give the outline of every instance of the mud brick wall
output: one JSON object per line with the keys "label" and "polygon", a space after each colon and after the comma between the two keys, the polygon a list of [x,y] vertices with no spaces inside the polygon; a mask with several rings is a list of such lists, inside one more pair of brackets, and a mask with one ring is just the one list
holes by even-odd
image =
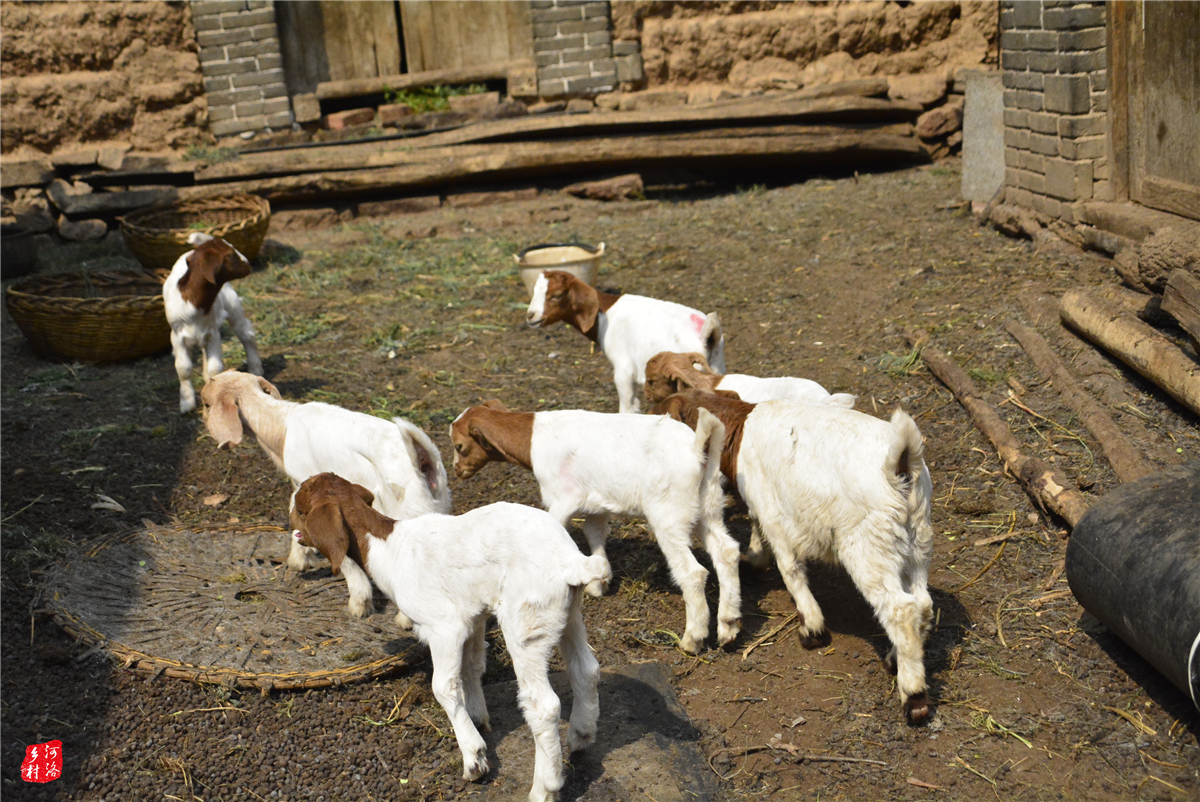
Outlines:
{"label": "mud brick wall", "polygon": [[531,0],[534,56],[537,68],[538,92],[543,99],[600,94],[615,89],[618,83],[617,66],[613,56],[610,10],[607,0]]}
{"label": "mud brick wall", "polygon": [[1073,203],[1094,199],[1111,199],[1106,129],[1107,117],[1106,11],[1104,2],[1053,2],[1049,0],[1002,0],[1000,18],[1001,67],[1003,72],[1006,202],[1032,208],[1074,224]]}
{"label": "mud brick wall", "polygon": [[285,128],[291,126],[293,118],[286,87],[273,0],[194,0],[191,4],[209,112],[210,131],[219,137],[272,128]]}

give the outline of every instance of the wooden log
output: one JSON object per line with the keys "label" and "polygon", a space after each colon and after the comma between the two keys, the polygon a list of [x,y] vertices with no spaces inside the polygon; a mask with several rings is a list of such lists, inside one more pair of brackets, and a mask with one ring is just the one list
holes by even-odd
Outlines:
{"label": "wooden log", "polygon": [[947,354],[927,343],[928,335],[922,331],[905,333],[911,345],[920,349],[922,359],[938,379],[950,389],[966,410],[975,424],[993,444],[1009,472],[1018,479],[1040,508],[1052,511],[1073,527],[1088,509],[1088,502],[1071,481],[1056,468],[1037,458],[1024,454],[1017,439],[992,406],[985,401],[973,381]]}
{"label": "wooden log", "polygon": [[1192,338],[1194,343],[1200,343],[1200,278],[1186,270],[1176,270],[1170,274],[1162,300],[1161,309],[1170,315]]}
{"label": "wooden log", "polygon": [[1077,415],[1085,427],[1099,443],[1120,482],[1129,482],[1153,472],[1153,468],[1147,464],[1111,418],[1091,397],[1078,388],[1078,383],[1065,364],[1037,332],[1015,321],[1009,321],[1004,328],[1014,337],[1037,366],[1051,380],[1063,399]]}
{"label": "wooden log", "polygon": [[1060,314],[1067,324],[1151,381],[1193,412],[1200,415],[1200,365],[1188,357],[1173,343],[1133,315],[1085,290],[1073,290],[1065,294],[1060,304]]}
{"label": "wooden log", "polygon": [[1099,296],[1134,314],[1140,319],[1152,325],[1161,325],[1171,322],[1171,317],[1162,311],[1162,297],[1135,291],[1118,285],[1113,284],[1104,286],[1096,291]]}
{"label": "wooden log", "polygon": [[486,65],[426,71],[405,74],[322,82],[317,84],[315,93],[319,99],[345,98],[384,93],[388,89],[396,90],[437,85],[461,85],[505,79],[510,70],[529,66],[527,59]]}
{"label": "wooden log", "polygon": [[[434,162],[493,153],[505,146],[516,152],[545,149],[545,145],[527,142],[466,144],[435,148],[418,146],[412,139],[402,139],[353,145],[297,149],[251,154],[236,161],[205,166],[196,172],[196,183],[275,177],[294,174],[383,167]],[[695,132],[647,134],[637,137],[641,147],[651,147],[654,141],[692,141],[703,139],[742,139],[778,137],[847,137],[856,138],[876,136],[912,137],[912,124],[901,123],[876,127],[791,126],[787,125],[750,128],[721,128]],[[730,154],[736,156],[740,149],[736,147]],[[585,143],[575,142],[578,147]]]}
{"label": "wooden log", "polygon": [[311,173],[228,183],[214,183],[180,189],[180,197],[189,198],[229,192],[249,192],[264,196],[273,202],[310,200],[400,189],[424,192],[432,188],[470,179],[496,181],[551,177],[561,179],[573,173],[596,175],[642,171],[649,168],[691,169],[709,175],[727,174],[731,178],[748,170],[826,169],[838,166],[877,164],[899,165],[921,162],[924,151],[914,138],[865,132],[856,134],[767,137],[748,138],[630,137],[575,141],[516,143],[409,151],[411,163],[374,169]]}

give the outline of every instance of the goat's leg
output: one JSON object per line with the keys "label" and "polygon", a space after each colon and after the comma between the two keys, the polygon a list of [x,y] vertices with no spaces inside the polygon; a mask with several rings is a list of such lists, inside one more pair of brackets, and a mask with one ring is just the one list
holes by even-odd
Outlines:
{"label": "goat's leg", "polygon": [[189,344],[182,332],[173,330],[171,334],[171,341],[174,357],[175,369],[180,382],[180,412],[185,414],[197,408],[194,388],[191,379],[193,364],[189,351]]}
{"label": "goat's leg", "polygon": [[686,618],[685,630],[680,642],[680,648],[691,654],[699,653],[708,634],[710,614],[705,594],[705,585],[708,572],[696,559],[690,548],[692,524],[673,524],[661,525],[657,522],[650,521],[654,534],[668,564],[673,580],[680,587],[685,604]]}
{"label": "goat's leg", "polygon": [[[608,533],[610,516],[606,514],[584,515],[582,529],[592,554],[602,556],[607,560],[605,545],[606,538]],[[600,597],[607,593],[609,585],[608,581],[597,580],[588,584],[585,589],[588,594],[596,597]]]}
{"label": "goat's leg", "polygon": [[228,318],[231,328],[242,344],[246,353],[248,370],[251,374],[263,376],[263,369],[257,347],[255,333],[252,326],[245,314],[239,298],[236,294],[229,298],[225,299]]}
{"label": "goat's leg", "polygon": [[486,625],[488,614],[484,613],[475,618],[472,624],[472,630],[463,647],[463,671],[464,689],[467,711],[473,721],[484,731],[490,731],[490,720],[482,687],[482,678],[486,665]]}
{"label": "goat's leg", "polygon": [[581,611],[583,597],[577,589],[571,589],[571,606],[563,633],[560,648],[571,684],[573,698],[568,735],[568,751],[572,753],[585,748],[595,742],[599,712],[598,690],[599,664],[587,641],[587,635]]}
{"label": "goat's leg", "polygon": [[739,549],[737,543],[729,534],[718,509],[715,514],[700,522],[699,527],[704,546],[711,559],[718,577],[719,593],[717,630],[719,644],[724,646],[733,642],[740,631],[741,622],[740,607],[740,578],[738,570]]}
{"label": "goat's leg", "polygon": [[[309,566],[309,557],[318,553],[317,548],[304,546],[293,536],[290,540],[290,548],[287,563],[288,567],[297,572],[306,570]],[[289,507],[291,516],[295,516],[295,497],[299,484],[293,481],[293,491]]]}
{"label": "goat's leg", "polygon": [[769,547],[762,535],[760,525],[756,519],[751,519],[751,537],[746,554],[747,562],[753,567],[760,570],[766,570],[770,565],[770,555]]}
{"label": "goat's leg", "polygon": [[823,614],[807,583],[807,573],[805,561],[790,548],[780,548],[772,543],[772,549],[775,553],[777,564],[785,584],[796,605],[799,622],[799,636],[801,644],[807,649],[817,648],[828,642],[828,636],[825,630]]}
{"label": "goat's leg", "polygon": [[[852,559],[843,559],[844,566],[857,587],[871,605],[892,643],[896,658],[897,686],[907,719],[918,724],[928,718],[929,708],[923,662],[923,642],[921,634],[921,603],[914,594],[905,592],[901,579],[901,557],[894,551],[871,549],[856,550]],[[879,539],[871,536],[871,543]]]}
{"label": "goat's leg", "polygon": [[373,595],[373,589],[370,579],[363,569],[353,560],[348,557],[342,560],[341,571],[346,580],[350,596],[348,608],[348,612],[352,617],[362,618],[374,613]]}
{"label": "goat's leg", "polygon": [[619,413],[639,413],[641,408],[639,396],[637,390],[636,370],[631,366],[614,367],[614,381],[618,393],[619,405]]}
{"label": "goat's leg", "polygon": [[555,799],[563,784],[561,743],[558,728],[561,704],[548,679],[549,665],[554,644],[560,641],[566,625],[561,612],[552,610],[543,605],[524,604],[521,609],[512,614],[502,609],[497,611],[518,683],[518,700],[526,721],[533,733],[535,744],[535,761],[534,780],[529,796],[530,802],[542,802]]}
{"label": "goat's leg", "polygon": [[203,377],[206,383],[212,377],[217,375],[224,370],[221,336],[219,331],[207,331],[203,338],[204,359],[203,368]]}
{"label": "goat's leg", "polygon": [[478,780],[487,774],[489,770],[485,742],[472,721],[467,709],[464,688],[462,657],[465,643],[471,635],[468,625],[456,626],[449,631],[440,630],[427,636],[433,665],[432,687],[435,697],[446,713],[452,725],[463,759],[463,778],[468,781]]}

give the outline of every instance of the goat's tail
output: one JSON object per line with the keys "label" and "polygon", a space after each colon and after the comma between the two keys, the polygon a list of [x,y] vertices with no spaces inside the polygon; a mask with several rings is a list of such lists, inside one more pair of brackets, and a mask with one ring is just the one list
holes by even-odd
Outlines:
{"label": "goat's tail", "polygon": [[607,589],[612,577],[612,569],[607,557],[601,554],[582,557],[580,561],[568,569],[568,584],[572,587],[583,587],[588,594],[597,597],[602,596]]}
{"label": "goat's tail", "polygon": [[712,312],[707,314],[700,333],[704,346],[705,355],[712,371],[721,374],[726,374],[726,369],[724,355],[724,339],[721,321],[718,312]]}
{"label": "goat's tail", "polygon": [[929,554],[932,548],[931,502],[932,494],[931,480],[923,456],[923,438],[916,424],[910,416],[900,408],[893,413],[890,423],[897,434],[890,447],[885,466],[889,479],[904,496],[907,517],[906,526],[918,554]]}
{"label": "goat's tail", "polygon": [[704,467],[700,487],[701,515],[707,520],[719,520],[722,514],[724,495],[721,486],[721,461],[725,437],[725,426],[718,418],[705,408],[699,406],[696,427],[696,435],[694,443],[695,456]]}

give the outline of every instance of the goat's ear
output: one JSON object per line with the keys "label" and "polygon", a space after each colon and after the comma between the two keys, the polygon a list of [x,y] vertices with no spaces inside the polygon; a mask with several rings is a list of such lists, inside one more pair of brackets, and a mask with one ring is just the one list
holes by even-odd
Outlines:
{"label": "goat's ear", "polygon": [[375,497],[373,493],[365,487],[357,484],[352,484],[351,487],[356,494],[369,506],[373,504]]}
{"label": "goat's ear", "polygon": [[665,415],[675,420],[683,421],[683,411],[685,404],[684,399],[677,395],[671,395],[654,406],[651,412],[657,415]]}
{"label": "goat's ear", "polygon": [[698,352],[689,352],[686,355],[693,368],[698,371],[706,373],[714,373],[705,356]]}
{"label": "goat's ear", "polygon": [[719,396],[735,400],[741,400],[740,396],[736,391],[716,389],[714,393]]}
{"label": "goat's ear", "polygon": [[575,314],[575,324],[579,331],[586,332],[592,329],[595,324],[599,309],[599,301],[596,291],[581,280],[577,279],[571,283],[569,291],[570,302]]}
{"label": "goat's ear", "polygon": [[243,429],[234,393],[226,391],[218,393],[214,402],[206,410],[205,424],[208,432],[216,441],[219,448],[227,448],[240,444],[243,434]]}
{"label": "goat's ear", "polygon": [[488,408],[506,412],[510,410],[498,399],[489,399],[480,405]]}
{"label": "goat's ear", "polygon": [[278,400],[282,400],[282,397],[277,388],[269,381],[260,376],[255,378],[257,378],[260,388],[269,395]]}
{"label": "goat's ear", "polygon": [[345,523],[340,507],[335,501],[329,500],[312,508],[304,518],[304,525],[301,529],[305,539],[312,544],[330,561],[333,574],[339,574],[341,564],[347,555],[352,535]]}

